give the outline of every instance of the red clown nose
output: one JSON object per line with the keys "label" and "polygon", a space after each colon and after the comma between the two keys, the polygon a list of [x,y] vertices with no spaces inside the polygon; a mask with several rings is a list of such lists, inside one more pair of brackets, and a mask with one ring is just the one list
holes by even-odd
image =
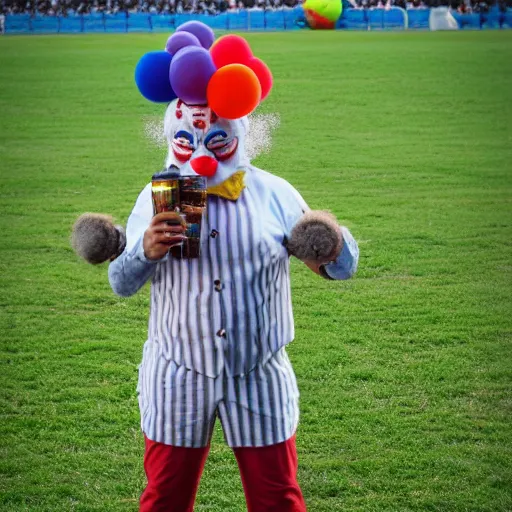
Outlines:
{"label": "red clown nose", "polygon": [[191,160],[190,164],[193,170],[198,174],[205,177],[212,177],[216,172],[218,164],[217,160],[211,157],[207,156],[200,156]]}

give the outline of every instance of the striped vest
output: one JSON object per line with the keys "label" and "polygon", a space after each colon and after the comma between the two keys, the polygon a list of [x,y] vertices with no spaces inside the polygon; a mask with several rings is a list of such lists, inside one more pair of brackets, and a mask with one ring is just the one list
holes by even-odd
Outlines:
{"label": "striped vest", "polygon": [[201,238],[201,256],[196,259],[175,259],[170,257],[158,264],[151,284],[151,310],[149,324],[149,339],[158,343],[162,356],[208,377],[216,377],[223,371],[233,376],[246,374],[259,363],[263,363],[282,347],[293,340],[294,333],[289,274],[289,257],[283,243],[290,230],[307,207],[300,196],[286,181],[252,167],[246,176],[246,187],[236,202],[213,196],[208,197],[207,216],[203,223]]}

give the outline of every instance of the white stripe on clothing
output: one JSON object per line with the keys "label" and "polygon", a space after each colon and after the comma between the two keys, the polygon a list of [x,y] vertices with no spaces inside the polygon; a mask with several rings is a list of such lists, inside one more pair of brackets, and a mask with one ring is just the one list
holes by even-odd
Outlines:
{"label": "white stripe on clothing", "polygon": [[[299,218],[308,206],[297,201],[289,186],[283,190],[258,181],[260,173],[269,180],[267,173],[253,171],[246,177],[247,187],[237,201],[230,201],[214,196],[208,196],[207,218],[203,221],[200,258],[180,260],[170,257],[159,263],[152,282],[149,339],[161,344],[163,353],[166,358],[210,377],[216,377],[225,369],[231,376],[243,375],[291,341],[294,335],[289,286],[289,257],[283,242],[295,223],[289,221],[291,211],[295,220]],[[288,203],[288,217],[283,217],[282,206],[278,201]],[[226,338],[220,340],[216,333],[221,329],[226,330]],[[221,282],[222,290],[216,291],[214,282]],[[219,234],[214,238],[209,236],[213,229]]]}
{"label": "white stripe on clothing", "polygon": [[[152,274],[150,321],[139,380],[139,398],[143,430],[151,440],[179,446],[205,446],[209,441],[216,414],[220,417],[228,444],[232,446],[263,446],[284,441],[294,433],[298,420],[298,393],[294,374],[283,348],[294,338],[289,272],[289,259],[285,243],[297,221],[308,208],[298,193],[284,180],[250,166],[245,177],[246,187],[236,202],[208,195],[207,212],[201,231],[201,253],[199,258],[179,260],[169,255],[155,263],[145,259],[141,238],[152,219],[151,186],[142,192],[128,221],[126,251],[109,266],[109,278],[114,290],[122,295],[132,295]],[[329,273],[350,277],[357,265],[357,245],[347,230],[343,228],[344,246],[338,262],[329,266]]]}
{"label": "white stripe on clothing", "polygon": [[[231,377],[223,375],[211,378],[168,360],[159,353],[159,346],[147,340],[144,350],[144,359],[139,369],[139,402],[141,413],[141,427],[149,439],[171,445],[187,447],[203,447],[209,444],[216,417],[220,419],[227,444],[231,447],[265,446],[285,441],[293,435],[298,425],[298,401],[299,395],[293,370],[284,348],[264,364],[259,365],[246,375]],[[268,393],[269,385],[281,391]],[[162,385],[157,385],[161,378]]]}

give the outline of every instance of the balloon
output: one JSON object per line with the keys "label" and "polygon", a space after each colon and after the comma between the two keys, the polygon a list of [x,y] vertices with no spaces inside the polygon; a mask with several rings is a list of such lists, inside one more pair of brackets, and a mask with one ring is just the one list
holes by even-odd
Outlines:
{"label": "balloon", "polygon": [[169,72],[172,56],[165,51],[155,51],[144,54],[137,64],[135,71],[135,82],[141,94],[147,99],[154,102],[169,102],[176,98],[177,96],[172,87],[169,78]]}
{"label": "balloon", "polygon": [[192,34],[188,32],[183,31],[181,32],[176,32],[168,38],[166,45],[166,51],[172,55],[176,54],[181,48],[188,46],[202,46],[198,38]]}
{"label": "balloon", "polygon": [[237,119],[249,114],[258,106],[261,96],[261,86],[255,72],[243,64],[229,64],[217,70],[209,82],[207,92],[208,104],[215,113],[220,117],[228,119]]}
{"label": "balloon", "polygon": [[304,13],[309,25],[313,29],[334,29],[337,21],[340,17],[342,12],[342,3],[338,0],[306,0],[303,4]]}
{"label": "balloon", "polygon": [[169,72],[170,83],[179,98],[189,105],[203,105],[207,103],[207,89],[210,79],[216,70],[211,58],[210,53],[202,47],[192,46],[188,46],[178,51],[174,56],[172,60]]}
{"label": "balloon", "polygon": [[326,19],[332,22],[336,22],[340,16],[342,12],[342,3],[338,0],[306,0],[303,5],[304,9],[307,9],[312,11]]}
{"label": "balloon", "polygon": [[251,49],[248,43],[245,39],[237,35],[231,34],[220,37],[213,45],[210,50],[213,61],[217,68],[220,68],[227,65],[237,63],[246,65],[253,56]]}
{"label": "balloon", "polygon": [[260,102],[265,99],[268,95],[272,87],[273,81],[272,73],[268,67],[264,62],[257,58],[253,56],[246,65],[253,70],[257,77],[260,83],[262,91],[261,98]]}
{"label": "balloon", "polygon": [[176,30],[176,32],[184,31],[193,34],[199,41],[202,47],[208,50],[212,45],[214,41],[215,37],[213,30],[205,24],[198,21],[189,21],[179,26]]}

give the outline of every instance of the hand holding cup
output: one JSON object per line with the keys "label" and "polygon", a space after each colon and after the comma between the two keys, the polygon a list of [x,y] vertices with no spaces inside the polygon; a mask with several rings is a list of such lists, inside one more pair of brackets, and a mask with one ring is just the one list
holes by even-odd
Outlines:
{"label": "hand holding cup", "polygon": [[172,212],[162,212],[154,216],[149,226],[144,234],[143,243],[145,257],[151,260],[158,260],[164,257],[171,247],[183,243],[186,238],[183,234],[186,229],[186,224],[184,220],[178,213]]}

